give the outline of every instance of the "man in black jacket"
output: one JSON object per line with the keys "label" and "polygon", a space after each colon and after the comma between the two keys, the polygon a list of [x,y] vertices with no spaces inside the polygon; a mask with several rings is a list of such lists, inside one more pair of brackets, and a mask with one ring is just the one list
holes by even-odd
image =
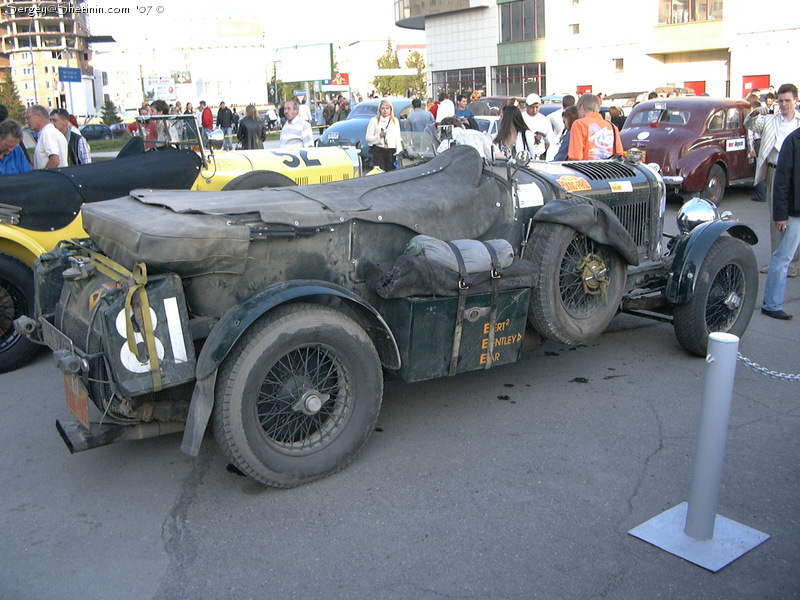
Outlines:
{"label": "man in black jacket", "polygon": [[233,112],[226,106],[224,102],[220,102],[219,109],[217,115],[217,127],[221,128],[225,136],[223,144],[223,150],[233,150],[232,140]]}
{"label": "man in black jacket", "polygon": [[800,129],[796,129],[784,141],[780,151],[774,177],[773,190],[773,224],[780,234],[777,247],[771,258],[765,287],[762,313],[770,317],[782,320],[790,320],[793,316],[783,311],[782,306],[785,293],[787,272],[791,261],[800,243]]}

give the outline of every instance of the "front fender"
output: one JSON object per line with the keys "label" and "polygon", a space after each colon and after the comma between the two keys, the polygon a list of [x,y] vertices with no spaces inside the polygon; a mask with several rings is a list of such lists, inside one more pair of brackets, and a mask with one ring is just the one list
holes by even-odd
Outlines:
{"label": "front fender", "polygon": [[265,288],[241,303],[229,309],[215,325],[205,342],[197,360],[195,389],[193,393],[181,448],[186,454],[197,456],[213,405],[217,369],[241,336],[256,320],[277,306],[292,301],[309,297],[331,296],[340,298],[349,304],[364,319],[370,324],[367,332],[373,341],[385,367],[391,370],[398,370],[401,365],[400,353],[395,339],[388,325],[376,309],[359,297],[343,287],[331,283],[314,280],[294,280]]}
{"label": "front fender", "polygon": [[533,218],[534,222],[547,222],[565,225],[570,227],[596,242],[614,248],[629,265],[637,266],[639,262],[638,251],[635,241],[610,208],[604,203],[588,198],[574,196],[566,200],[552,200],[536,212]]}
{"label": "front fender", "polygon": [[676,304],[682,304],[690,301],[693,296],[697,273],[709,250],[719,237],[725,232],[751,245],[758,244],[758,239],[755,233],[749,226],[730,221],[716,221],[698,226],[685,237],[678,241],[673,251],[673,259],[666,285],[665,296],[669,303]]}

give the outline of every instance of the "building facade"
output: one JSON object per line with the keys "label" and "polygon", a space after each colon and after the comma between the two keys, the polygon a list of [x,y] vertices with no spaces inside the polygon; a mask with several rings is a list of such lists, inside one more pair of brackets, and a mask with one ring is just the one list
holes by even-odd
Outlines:
{"label": "building facade", "polygon": [[94,115],[102,83],[95,80],[91,62],[90,39],[86,17],[90,10],[82,0],[63,2],[48,0],[0,0],[0,67],[9,67],[23,103],[27,106],[39,104],[52,108],[65,108],[77,115]]}
{"label": "building facade", "polygon": [[609,94],[651,90],[661,87],[685,87],[714,96],[743,97],[751,89],[800,80],[792,58],[792,43],[800,33],[800,5],[796,3],[772,3],[763,9],[743,0],[639,0],[635,3],[610,3],[600,0],[395,0],[395,19],[397,26],[425,30],[431,97],[442,91],[467,94],[476,89],[487,95],[526,95],[533,92],[541,95],[586,92]]}

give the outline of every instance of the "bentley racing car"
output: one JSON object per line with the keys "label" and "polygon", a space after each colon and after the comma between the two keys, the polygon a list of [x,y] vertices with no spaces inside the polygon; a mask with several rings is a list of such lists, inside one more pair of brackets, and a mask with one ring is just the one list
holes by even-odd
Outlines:
{"label": "bentley racing car", "polygon": [[425,164],[370,177],[318,185],[224,193],[138,190],[122,198],[84,206],[84,225],[92,240],[65,241],[36,261],[36,314],[16,320],[17,330],[51,347],[65,379],[67,403],[76,418],[58,421],[58,430],[73,453],[114,442],[183,431],[182,451],[196,456],[209,423],[227,459],[245,474],[267,485],[290,488],[336,472],[352,460],[372,432],[381,406],[384,373],[412,382],[498,366],[519,360],[524,342],[535,347],[544,338],[581,345],[601,334],[618,311],[672,321],[679,343],[692,354],[705,355],[708,332],[745,333],[757,297],[757,266],[751,246],[758,241],[750,227],[719,217],[713,204],[693,199],[679,213],[679,234],[664,236],[665,187],[659,174],[631,156],[625,161],[527,163],[527,156],[487,166],[471,146],[455,146]]}

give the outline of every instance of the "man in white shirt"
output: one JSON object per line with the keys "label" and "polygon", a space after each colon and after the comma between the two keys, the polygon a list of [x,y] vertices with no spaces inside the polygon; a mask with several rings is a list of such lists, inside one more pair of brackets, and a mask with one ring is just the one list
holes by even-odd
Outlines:
{"label": "man in white shirt", "polygon": [[549,118],[539,112],[541,101],[541,97],[533,92],[526,97],[526,108],[522,115],[525,122],[532,133],[540,132],[544,134],[544,139],[546,151],[557,142]]}
{"label": "man in white shirt", "polygon": [[436,123],[439,123],[446,118],[455,116],[455,105],[452,100],[450,100],[446,92],[441,92],[439,95],[439,103],[436,114]]}
{"label": "man in white shirt", "polygon": [[34,154],[33,169],[49,169],[68,166],[68,145],[65,137],[49,120],[49,111],[41,105],[33,105],[26,110],[25,121],[31,130],[38,132],[38,136]]}
{"label": "man in white shirt", "polygon": [[286,122],[281,130],[280,139],[280,148],[303,148],[313,146],[313,136],[311,127],[309,122],[300,117],[297,102],[289,100],[284,103],[284,111]]}
{"label": "man in white shirt", "polygon": [[[768,109],[763,106],[752,111],[744,121],[744,127],[762,136],[756,163],[755,184],[766,180],[766,194],[769,218],[771,238],[771,253],[776,250],[780,235],[773,225],[772,211],[773,185],[778,156],[784,140],[796,129],[800,128],[800,113],[796,111],[798,94],[797,87],[793,84],[783,84],[778,88],[777,101],[779,112],[775,114],[770,114]],[[788,269],[788,276],[795,277],[800,271],[800,262],[796,253]],[[768,267],[762,267],[761,272],[767,272]]]}

